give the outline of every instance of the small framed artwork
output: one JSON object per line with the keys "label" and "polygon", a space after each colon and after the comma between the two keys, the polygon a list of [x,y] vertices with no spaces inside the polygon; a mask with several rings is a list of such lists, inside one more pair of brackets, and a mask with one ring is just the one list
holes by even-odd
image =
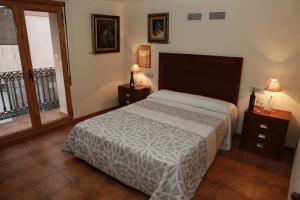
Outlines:
{"label": "small framed artwork", "polygon": [[157,14],[148,14],[148,42],[151,43],[169,43],[169,13],[161,13]]}
{"label": "small framed artwork", "polygon": [[118,16],[112,16],[104,15],[92,14],[92,22],[93,44],[93,53],[97,54],[102,53],[119,52],[120,50],[120,17]]}

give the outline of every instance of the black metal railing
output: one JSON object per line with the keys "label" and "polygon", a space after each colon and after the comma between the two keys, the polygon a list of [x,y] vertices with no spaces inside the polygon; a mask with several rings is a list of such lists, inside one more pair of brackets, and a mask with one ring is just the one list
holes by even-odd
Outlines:
{"label": "black metal railing", "polygon": [[[23,71],[14,71],[12,72],[1,72],[0,75],[0,120],[8,119],[24,115],[29,113],[29,109],[23,76]],[[57,91],[56,77],[55,72],[55,68],[45,68],[33,69],[33,73],[36,90],[37,92],[40,111],[43,112],[50,110],[55,109],[59,107],[59,103]]]}

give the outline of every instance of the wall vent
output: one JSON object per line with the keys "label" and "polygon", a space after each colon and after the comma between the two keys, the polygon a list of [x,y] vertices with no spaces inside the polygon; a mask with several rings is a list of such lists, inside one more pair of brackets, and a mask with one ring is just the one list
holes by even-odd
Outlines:
{"label": "wall vent", "polygon": [[226,12],[210,12],[209,15],[209,20],[224,20],[226,15]]}
{"label": "wall vent", "polygon": [[190,13],[187,15],[187,19],[190,21],[197,20],[201,20],[202,18],[202,13]]}

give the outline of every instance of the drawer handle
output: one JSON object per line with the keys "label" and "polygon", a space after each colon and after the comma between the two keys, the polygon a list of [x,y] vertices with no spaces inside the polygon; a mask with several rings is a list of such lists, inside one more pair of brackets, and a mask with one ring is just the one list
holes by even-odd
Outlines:
{"label": "drawer handle", "polygon": [[260,124],[260,128],[264,129],[268,129],[268,125],[266,124]]}
{"label": "drawer handle", "polygon": [[261,149],[263,149],[264,148],[264,144],[260,143],[256,143],[258,144],[256,146]]}
{"label": "drawer handle", "polygon": [[130,94],[128,93],[126,93],[126,97],[130,97]]}
{"label": "drawer handle", "polygon": [[265,139],[266,139],[266,135],[264,134],[260,134],[259,133],[258,138]]}
{"label": "drawer handle", "polygon": [[130,101],[126,101],[126,104],[130,104]]}

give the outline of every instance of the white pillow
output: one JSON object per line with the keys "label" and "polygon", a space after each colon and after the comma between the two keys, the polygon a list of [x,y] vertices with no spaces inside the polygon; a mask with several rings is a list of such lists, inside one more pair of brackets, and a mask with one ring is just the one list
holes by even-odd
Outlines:
{"label": "white pillow", "polygon": [[186,105],[194,107],[201,108],[208,110],[226,114],[230,114],[232,111],[237,109],[235,105],[231,103],[224,101],[216,99],[203,96],[184,93],[176,92],[168,90],[160,90],[150,95],[148,98],[160,99],[169,101]]}

